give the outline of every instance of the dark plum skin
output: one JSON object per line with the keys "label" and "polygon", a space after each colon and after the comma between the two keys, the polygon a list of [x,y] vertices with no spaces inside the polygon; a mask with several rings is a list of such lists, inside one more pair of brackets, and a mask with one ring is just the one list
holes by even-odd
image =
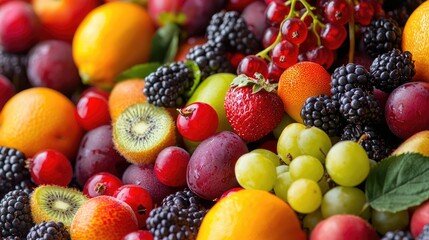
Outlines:
{"label": "dark plum skin", "polygon": [[129,164],[115,149],[112,139],[112,129],[111,125],[103,125],[87,132],[83,137],[81,141],[78,154],[76,158],[75,167],[75,174],[77,182],[83,187],[85,183],[93,174],[100,172],[108,172],[120,178],[121,178],[123,173]]}
{"label": "dark plum skin", "polygon": [[188,186],[194,193],[203,198],[208,200],[212,200],[220,198],[222,194],[228,190],[239,186],[235,176],[235,163],[240,156],[248,152],[248,148],[244,141],[235,133],[228,131],[224,131],[216,134],[200,143],[193,153],[188,164],[187,173],[187,180]]}
{"label": "dark plum skin", "polygon": [[409,82],[398,87],[393,91],[390,94],[386,102],[385,111],[385,115],[387,124],[392,133],[398,137],[398,138],[405,139],[422,130],[429,130],[429,115],[427,112],[429,108],[429,83],[423,82]]}
{"label": "dark plum skin", "polygon": [[143,165],[145,164],[139,165],[131,164],[125,171],[122,176],[123,184],[133,184],[138,185],[142,187],[148,191],[152,198],[154,204],[160,204],[163,198],[177,191],[178,188],[169,187],[161,183],[156,176],[154,170],[153,165]]}
{"label": "dark plum skin", "polygon": [[268,28],[268,25],[266,21],[261,21],[261,19],[265,19],[265,10],[267,6],[265,2],[263,1],[255,1],[246,6],[243,11],[241,15],[245,21],[248,26],[248,27],[253,33],[258,40],[262,40],[263,35],[266,28]]}
{"label": "dark plum skin", "polygon": [[5,76],[1,75],[0,76],[0,111],[1,111],[3,107],[10,98],[14,95],[15,95],[16,91],[15,87]]}

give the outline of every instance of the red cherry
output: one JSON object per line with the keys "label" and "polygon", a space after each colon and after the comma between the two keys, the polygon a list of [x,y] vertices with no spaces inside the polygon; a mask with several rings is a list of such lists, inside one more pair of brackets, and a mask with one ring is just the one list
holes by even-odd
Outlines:
{"label": "red cherry", "polygon": [[151,232],[146,230],[139,230],[132,232],[126,235],[122,240],[153,240],[154,238]]}
{"label": "red cherry", "polygon": [[237,75],[244,74],[249,77],[254,77],[255,72],[256,73],[260,73],[266,78],[268,75],[268,66],[267,62],[263,59],[255,55],[248,55],[242,59],[237,68]]}
{"label": "red cherry", "polygon": [[83,188],[83,193],[90,198],[98,196],[103,195],[113,196],[117,189],[123,185],[122,181],[119,178],[112,174],[107,172],[99,172],[90,177],[85,183],[84,187]]}
{"label": "red cherry", "polygon": [[73,172],[72,166],[69,160],[65,155],[58,151],[52,149],[49,149],[38,152],[30,160],[30,171],[33,182],[39,185],[45,184],[49,184],[61,186],[66,186],[70,183],[72,178]]}
{"label": "red cherry", "polygon": [[113,196],[118,199],[122,201],[127,203],[133,210],[138,220],[139,228],[142,229],[146,227],[146,220],[150,212],[153,208],[153,202],[149,192],[142,187],[137,185],[132,184],[128,184],[122,186],[115,192]]}
{"label": "red cherry", "polygon": [[185,149],[176,146],[172,146],[164,149],[159,153],[155,162],[154,166],[154,170],[157,177],[159,181],[165,185],[172,187],[186,186],[186,175],[188,163],[189,163],[190,155]]}
{"label": "red cherry", "polygon": [[200,102],[195,102],[179,110],[179,115],[178,115],[176,123],[178,130],[183,137],[192,141],[201,141],[209,137],[215,133],[218,126],[218,117],[217,113],[214,108],[210,105],[206,103]]}
{"label": "red cherry", "polygon": [[78,122],[82,128],[88,131],[100,126],[104,125],[109,124],[111,120],[109,111],[108,102],[104,97],[98,94],[91,93],[93,94],[88,93],[80,98],[77,103],[76,110],[75,114]]}
{"label": "red cherry", "polygon": [[107,100],[108,100],[110,93],[104,90],[100,89],[96,87],[90,87],[86,89],[80,94],[80,98],[89,94],[97,94],[103,97]]}

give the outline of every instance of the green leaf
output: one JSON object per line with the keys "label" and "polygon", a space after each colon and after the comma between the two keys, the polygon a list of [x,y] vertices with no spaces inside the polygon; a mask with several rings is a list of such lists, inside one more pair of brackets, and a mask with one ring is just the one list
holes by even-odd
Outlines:
{"label": "green leaf", "polygon": [[192,86],[191,87],[185,94],[186,97],[191,97],[196,88],[199,84],[201,80],[201,72],[198,65],[193,61],[191,60],[187,60],[186,62],[186,66],[192,70],[194,77],[194,81]]}
{"label": "green leaf", "polygon": [[136,78],[143,79],[147,77],[150,73],[154,72],[158,69],[157,68],[161,66],[161,64],[156,62],[152,62],[148,63],[136,65],[126,70],[119,75],[116,79],[116,81],[119,81],[127,79]]}
{"label": "green leaf", "polygon": [[372,169],[366,181],[366,186],[365,190],[368,201],[371,207],[379,211],[398,212],[420,204],[429,198],[429,158],[417,153],[406,153],[396,156],[392,156],[385,159]]}
{"label": "green leaf", "polygon": [[178,25],[174,23],[169,23],[160,28],[156,31],[155,35],[152,40],[151,47],[151,53],[150,62],[159,62],[164,64],[169,63],[173,61],[178,49],[179,45],[180,33],[180,29]]}

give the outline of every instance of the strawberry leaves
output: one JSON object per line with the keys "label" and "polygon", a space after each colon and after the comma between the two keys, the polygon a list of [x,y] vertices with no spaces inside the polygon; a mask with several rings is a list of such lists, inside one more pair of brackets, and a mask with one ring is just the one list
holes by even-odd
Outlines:
{"label": "strawberry leaves", "polygon": [[274,83],[270,83],[266,80],[262,74],[256,73],[255,74],[253,79],[253,77],[249,77],[244,74],[241,74],[235,78],[231,84],[231,87],[234,87],[238,88],[248,86],[252,86],[252,92],[253,94],[257,93],[263,89],[268,92],[274,92],[277,88],[278,84]]}

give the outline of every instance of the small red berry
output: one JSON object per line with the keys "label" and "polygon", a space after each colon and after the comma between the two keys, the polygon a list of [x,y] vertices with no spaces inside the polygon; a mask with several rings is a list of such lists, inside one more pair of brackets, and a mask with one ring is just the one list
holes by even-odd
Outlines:
{"label": "small red berry", "polygon": [[263,75],[265,77],[267,77],[268,73],[268,66],[267,62],[263,59],[255,55],[248,55],[241,60],[237,68],[237,75],[244,74],[249,77],[254,77],[255,73],[259,73]]}
{"label": "small red berry", "polygon": [[30,172],[33,182],[38,185],[47,184],[51,184],[61,186],[66,186],[70,183],[72,178],[73,172],[72,166],[69,160],[65,155],[58,151],[52,149],[49,149],[38,152],[30,160]]}
{"label": "small red berry", "polygon": [[146,227],[146,220],[150,212],[153,208],[153,202],[151,197],[148,191],[142,187],[137,185],[131,184],[121,186],[116,192],[115,192],[113,196],[118,199],[122,201],[127,203],[133,210],[138,220],[139,226],[142,229]]}
{"label": "small red berry", "polygon": [[215,133],[218,126],[218,116],[216,110],[210,105],[206,103],[200,102],[195,102],[179,110],[179,114],[177,118],[176,124],[179,132],[185,138],[192,141],[201,141],[209,137]]}
{"label": "small red berry", "polygon": [[154,238],[151,232],[146,230],[139,230],[132,232],[126,235],[122,240],[154,240]]}
{"label": "small red berry", "polygon": [[109,124],[111,119],[109,111],[108,102],[101,94],[87,94],[83,96],[78,100],[76,108],[76,117],[79,124],[82,128],[88,131],[100,126],[107,124]]}
{"label": "small red berry", "polygon": [[172,146],[164,149],[159,153],[155,162],[154,166],[154,170],[157,177],[159,181],[165,185],[172,187],[186,186],[186,178],[187,166],[189,162],[190,154],[184,149],[176,146]]}
{"label": "small red berry", "polygon": [[83,189],[83,193],[90,198],[98,196],[103,195],[113,196],[117,189],[123,185],[122,181],[119,178],[112,174],[107,172],[100,172],[93,175],[86,181],[84,186]]}
{"label": "small red berry", "polygon": [[108,100],[110,93],[104,90],[100,89],[96,87],[90,87],[86,89],[80,94],[80,98],[81,98],[90,94],[97,94],[103,97],[107,100]]}

